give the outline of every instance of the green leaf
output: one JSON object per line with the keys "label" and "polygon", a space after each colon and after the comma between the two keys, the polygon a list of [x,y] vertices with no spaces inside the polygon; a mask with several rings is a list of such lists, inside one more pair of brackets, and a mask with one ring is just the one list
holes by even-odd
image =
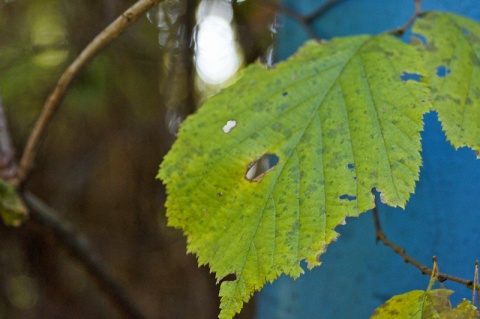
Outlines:
{"label": "green leaf", "polygon": [[433,95],[433,106],[437,111],[447,138],[455,148],[466,146],[473,148],[477,154],[477,158],[480,158],[480,24],[460,16],[448,13],[430,12],[417,21],[413,28],[413,33],[418,34],[425,38],[426,42],[418,41],[413,41],[421,50],[426,64]]}
{"label": "green leaf", "polygon": [[0,179],[0,216],[6,226],[18,226],[26,219],[27,215],[27,210],[23,202],[15,190],[14,186]]}
{"label": "green leaf", "polygon": [[[384,202],[392,206],[404,206],[415,186],[421,164],[419,132],[423,129],[422,114],[429,110],[429,91],[423,83],[411,80],[404,82],[400,78],[406,73],[425,74],[423,63],[415,49],[387,35],[339,38],[323,44],[309,42],[292,58],[268,70],[257,64],[247,68],[238,82],[207,101],[198,112],[183,123],[176,142],[162,164],[158,176],[166,184],[168,196],[166,207],[169,225],[183,229],[188,238],[188,252],[197,254],[199,265],[209,264],[219,283],[223,277],[236,279],[220,283],[221,318],[232,318],[256,290],[260,290],[267,281],[274,281],[282,272],[295,278],[303,272],[299,261],[306,260],[309,268],[320,265],[319,256],[338,235],[334,229],[349,216],[355,216],[374,207],[373,187],[379,191]],[[262,157],[270,157],[274,166],[256,178],[247,176],[247,171]]]}
{"label": "green leaf", "polygon": [[371,319],[443,319],[476,319],[479,315],[475,307],[468,300],[463,300],[456,308],[452,308],[449,297],[454,291],[443,289],[435,289],[437,290],[423,291],[417,290],[393,297],[380,307],[376,309]]}

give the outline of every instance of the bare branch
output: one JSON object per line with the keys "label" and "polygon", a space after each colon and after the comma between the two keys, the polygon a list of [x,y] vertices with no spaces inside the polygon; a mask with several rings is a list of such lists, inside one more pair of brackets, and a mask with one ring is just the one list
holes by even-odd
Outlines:
{"label": "bare branch", "polygon": [[43,228],[50,230],[59,245],[63,245],[66,249],[75,259],[79,261],[87,272],[94,280],[98,286],[116,307],[123,314],[125,318],[142,319],[146,318],[137,308],[119,285],[111,276],[103,262],[94,254],[92,249],[85,238],[75,232],[71,224],[57,217],[59,215],[55,212],[39,199],[32,194],[27,192],[23,192],[22,196],[30,211],[30,221],[39,225]]}
{"label": "bare branch", "polygon": [[314,11],[304,17],[305,22],[309,24],[310,24],[317,18],[324,14],[329,10],[344,0],[330,0],[324,4]]}
{"label": "bare branch", "polygon": [[[391,248],[395,252],[401,256],[405,262],[413,265],[420,270],[422,274],[431,276],[433,271],[433,270],[427,267],[408,255],[404,249],[387,239],[386,235],[382,231],[379,219],[377,208],[373,208],[373,216],[375,225],[376,233],[376,240],[383,242],[383,244]],[[441,282],[448,280],[456,282],[465,285],[467,288],[479,290],[480,286],[478,283],[474,285],[474,281],[464,279],[446,274],[441,273],[437,273],[437,279]]]}
{"label": "bare branch", "polygon": [[64,96],[67,89],[75,77],[96,54],[110,42],[121,34],[125,29],[131,25],[150,8],[160,2],[160,0],[139,0],[113,22],[92,40],[71,65],[67,68],[58,81],[54,89],[49,96],[37,121],[28,140],[21,159],[16,184],[19,185],[23,184],[32,170],[39,145],[45,134],[46,129],[59,106],[61,101]]}

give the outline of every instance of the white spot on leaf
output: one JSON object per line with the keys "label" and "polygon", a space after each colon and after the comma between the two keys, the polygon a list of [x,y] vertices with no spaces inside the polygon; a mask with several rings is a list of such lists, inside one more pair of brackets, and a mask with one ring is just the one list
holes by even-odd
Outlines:
{"label": "white spot on leaf", "polygon": [[226,121],[228,122],[224,125],[223,130],[224,133],[229,133],[235,126],[236,128],[237,122],[234,120],[229,120],[231,121]]}

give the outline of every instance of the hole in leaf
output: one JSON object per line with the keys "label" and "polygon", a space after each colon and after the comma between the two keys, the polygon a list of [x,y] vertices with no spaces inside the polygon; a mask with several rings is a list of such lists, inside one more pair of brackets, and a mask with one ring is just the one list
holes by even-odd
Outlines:
{"label": "hole in leaf", "polygon": [[219,284],[222,284],[224,282],[228,282],[237,280],[237,276],[233,273],[227,275],[226,276],[219,280]]}
{"label": "hole in leaf", "polygon": [[451,70],[447,68],[448,67],[442,65],[437,68],[436,75],[439,77],[444,77],[452,72],[451,71]]}
{"label": "hole in leaf", "polygon": [[247,165],[247,171],[245,177],[248,180],[252,182],[260,182],[268,171],[272,170],[279,162],[279,157],[274,154],[270,154],[266,153],[258,159],[251,163]]}
{"label": "hole in leaf", "polygon": [[288,95],[288,92],[283,92],[282,95],[284,97]]}
{"label": "hole in leaf", "polygon": [[406,82],[410,80],[417,81],[415,82],[420,82],[421,76],[421,75],[416,73],[412,73],[406,72],[404,71],[400,77],[403,82]]}
{"label": "hole in leaf", "polygon": [[348,169],[354,169],[355,167],[356,166],[352,163],[349,163],[347,166]]}
{"label": "hole in leaf", "polygon": [[343,200],[347,200],[350,201],[356,200],[356,196],[352,196],[347,194],[344,194],[340,196],[339,199]]}
{"label": "hole in leaf", "polygon": [[236,128],[237,122],[235,120],[229,120],[223,127],[223,132],[225,133],[229,133],[235,126]]}
{"label": "hole in leaf", "polygon": [[468,36],[470,32],[468,30],[464,29],[462,29],[462,33],[466,36]]}
{"label": "hole in leaf", "polygon": [[411,40],[412,42],[416,41],[420,41],[422,44],[426,46],[428,42],[426,37],[420,34],[414,33],[412,33]]}

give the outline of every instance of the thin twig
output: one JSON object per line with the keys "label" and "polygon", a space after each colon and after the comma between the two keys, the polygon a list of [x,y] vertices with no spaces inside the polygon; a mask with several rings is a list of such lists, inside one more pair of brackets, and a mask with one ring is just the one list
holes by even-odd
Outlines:
{"label": "thin twig", "polygon": [[[413,265],[420,270],[422,274],[431,276],[433,271],[433,270],[429,268],[417,261],[413,258],[406,254],[406,252],[403,248],[388,240],[386,236],[383,232],[381,227],[379,218],[377,208],[373,208],[373,216],[375,225],[376,233],[376,238],[377,242],[380,241],[385,245],[391,248],[395,252],[401,256],[405,262]],[[442,273],[437,273],[437,279],[441,282],[448,280],[462,284],[468,288],[473,290],[474,286],[476,290],[480,289],[480,284],[474,284],[473,280],[468,280]]]}
{"label": "thin twig", "polygon": [[18,167],[15,161],[15,154],[7,124],[6,114],[5,113],[2,96],[0,91],[0,178],[4,179],[5,181],[12,182],[16,176],[18,171]]}
{"label": "thin twig", "polygon": [[17,180],[15,181],[16,185],[21,186],[25,181],[32,170],[39,145],[45,134],[46,129],[50,122],[55,112],[56,112],[65,93],[72,81],[91,59],[95,57],[98,52],[114,39],[120,35],[127,27],[131,25],[150,8],[160,2],[160,0],[139,0],[121,15],[92,40],[71,65],[67,68],[58,81],[54,89],[49,96],[26,144],[20,163]]}
{"label": "thin twig", "polygon": [[321,40],[321,39],[316,33],[311,25],[315,20],[332,8],[344,0],[330,0],[312,12],[306,15],[302,15],[293,10],[286,6],[280,3],[274,2],[276,3],[266,0],[261,0],[258,2],[262,5],[273,8],[275,10],[283,13],[297,22],[304,28],[311,38]]}
{"label": "thin twig", "polygon": [[72,256],[81,263],[86,271],[94,280],[100,288],[122,314],[127,318],[141,319],[146,318],[137,308],[125,293],[125,292],[115,280],[111,276],[103,262],[94,254],[86,239],[75,232],[71,224],[57,217],[58,213],[55,212],[39,199],[32,194],[27,192],[23,192],[22,196],[30,211],[30,221],[35,223],[51,231],[56,241],[59,245],[63,245]]}
{"label": "thin twig", "polygon": [[321,6],[317,9],[307,15],[303,17],[305,22],[310,25],[313,21],[319,17],[324,14],[329,10],[344,0],[330,0]]}
{"label": "thin twig", "polygon": [[392,33],[399,36],[402,36],[406,31],[415,21],[421,14],[422,13],[421,6],[421,0],[414,0],[415,2],[415,7],[414,12],[411,18],[401,27],[396,30],[395,29]]}

